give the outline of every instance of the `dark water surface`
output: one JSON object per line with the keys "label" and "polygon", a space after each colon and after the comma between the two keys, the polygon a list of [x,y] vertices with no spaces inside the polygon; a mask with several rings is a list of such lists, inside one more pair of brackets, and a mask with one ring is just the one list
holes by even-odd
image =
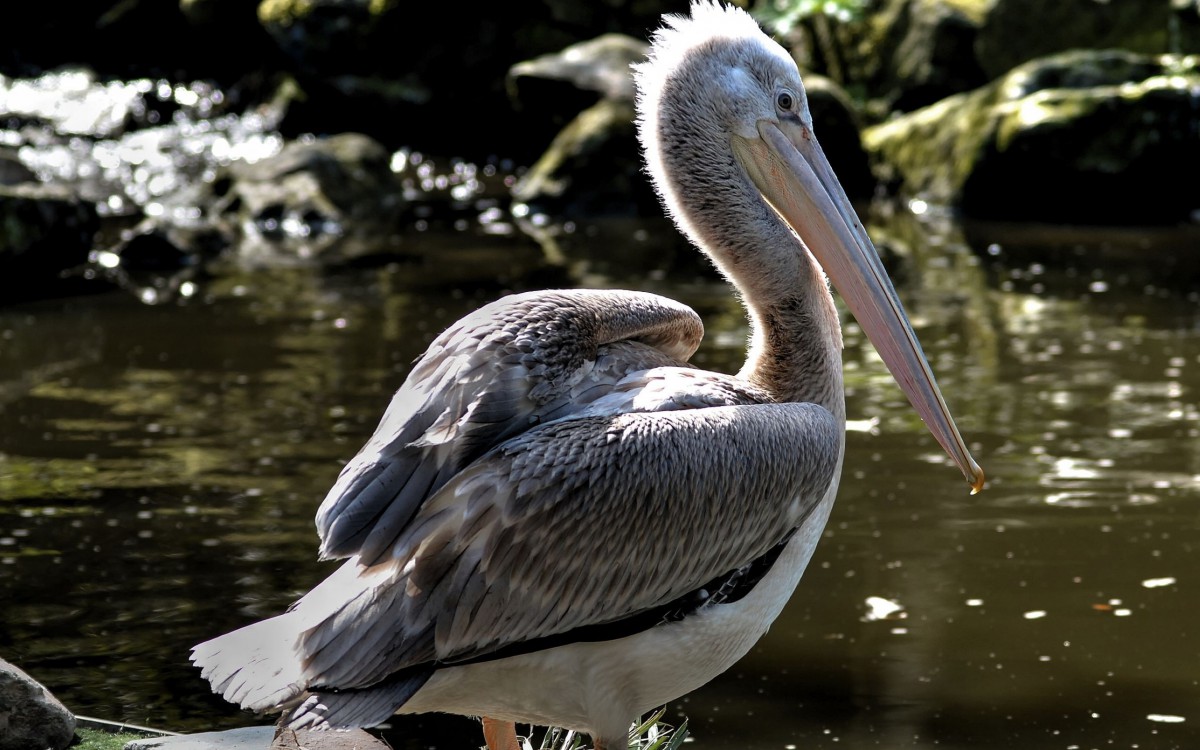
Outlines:
{"label": "dark water surface", "polygon": [[[975,227],[969,251],[960,228],[937,218],[905,215],[876,230],[882,249],[913,251],[893,265],[898,284],[958,422],[992,480],[986,493],[972,497],[851,322],[845,354],[851,423],[845,477],[825,539],[788,609],[759,646],[730,672],[668,708],[669,721],[688,715],[696,745],[711,748],[1200,748],[1200,303],[1181,252],[1196,253],[1196,238],[1146,231],[1071,233]],[[77,713],[184,731],[257,723],[214,696],[186,661],[190,645],[284,608],[330,570],[315,561],[314,511],[342,465],[368,436],[411,361],[435,334],[461,315],[509,290],[572,285],[644,288],[687,301],[709,326],[699,364],[731,372],[741,361],[745,330],[739,308],[720,281],[659,223],[578,229],[545,250],[521,235],[423,234],[408,239],[415,256],[385,267],[234,272],[199,286],[186,302],[149,307],[122,292],[0,309],[0,653],[46,683]],[[389,737],[397,748],[468,748],[482,743],[476,724],[447,716],[399,719]]]}

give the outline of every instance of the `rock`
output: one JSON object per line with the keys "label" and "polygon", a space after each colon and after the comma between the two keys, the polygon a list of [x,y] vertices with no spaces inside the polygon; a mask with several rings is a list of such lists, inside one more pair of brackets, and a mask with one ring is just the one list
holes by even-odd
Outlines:
{"label": "rock", "polygon": [[135,740],[125,743],[124,750],[269,750],[275,733],[275,726],[257,726],[228,730],[150,738]]}
{"label": "rock", "polygon": [[570,46],[558,52],[518,63],[510,68],[506,77],[506,85],[513,104],[528,127],[527,138],[543,138],[546,143],[574,117],[601,99],[632,102],[635,94],[630,68],[631,64],[645,59],[649,45],[644,41],[622,34],[612,33]]}
{"label": "rock", "polygon": [[257,15],[306,95],[289,110],[288,128],[292,132],[336,132],[345,128],[345,122],[380,123],[371,136],[397,138],[397,143],[435,149],[443,153],[458,153],[474,144],[481,112],[488,112],[489,130],[503,133],[509,113],[503,90],[505,50],[511,41],[518,13],[472,13],[450,3],[400,3],[371,0],[261,0]]}
{"label": "rock", "polygon": [[24,183],[34,183],[38,181],[35,173],[23,164],[18,157],[15,150],[6,148],[0,148],[0,185],[7,186],[16,185]]}
{"label": "rock", "polygon": [[89,257],[89,275],[109,282],[129,292],[146,304],[161,304],[195,292],[195,280],[205,275],[205,261],[215,260],[228,244],[228,239],[214,229],[207,232],[182,228],[146,218],[138,226],[121,231],[119,240],[110,246],[92,252]]}
{"label": "rock", "polygon": [[[580,114],[558,134],[544,154],[516,184],[512,192],[514,200],[533,211],[561,218],[582,218],[599,216],[660,215],[661,207],[644,173],[634,123],[634,105],[630,99],[615,98],[602,100]],[[849,196],[859,198],[871,195],[874,183],[860,139],[857,116],[848,97],[837,85],[820,76],[807,76],[805,82],[815,129],[825,152]]]}
{"label": "rock", "polygon": [[272,750],[390,750],[390,746],[386,743],[363,730],[359,729],[344,731],[319,731],[278,729],[271,745]]}
{"label": "rock", "polygon": [[635,90],[630,73],[631,65],[645,60],[649,47],[647,42],[622,34],[612,33],[570,46],[559,52],[517,64],[510,68],[507,79],[514,101],[520,106],[527,106],[539,100],[577,91],[590,91],[608,99],[634,101]]}
{"label": "rock", "polygon": [[1059,0],[1051,4],[1038,0],[993,0],[988,4],[976,40],[977,60],[989,78],[1001,76],[1018,65],[1032,60],[1075,49],[1116,49],[1145,54],[1181,53],[1188,54],[1200,52],[1200,7],[1194,2],[1097,2],[1093,0]]}
{"label": "rock", "polygon": [[1169,177],[1200,172],[1200,122],[1195,91],[1200,90],[1200,59],[1144,55],[1115,51],[1077,51],[1027,63],[980,90],[956,96],[865,131],[865,145],[901,192],[941,204],[956,205],[973,218],[1092,223],[1153,223],[1187,221],[1200,204],[1200,181]]}
{"label": "rock", "polygon": [[812,50],[808,62],[822,72],[831,72],[842,85],[862,87],[880,111],[912,111],[953,94],[973,90],[1026,62],[1073,49],[1120,49],[1147,54],[1200,52],[1200,6],[1193,2],[1097,2],[1093,0],[1065,0],[1049,3],[1038,0],[882,0],[861,18],[833,24],[834,30],[822,36],[813,20],[803,24],[809,39],[797,49]]}
{"label": "rock", "polygon": [[0,750],[61,750],[69,746],[74,739],[75,721],[74,715],[44,687],[21,670],[0,658]]}
{"label": "rock", "polygon": [[657,210],[658,202],[641,168],[634,124],[633,103],[604,99],[581,113],[556,136],[544,154],[516,184],[512,192],[515,201],[528,206],[532,211],[567,218],[593,217],[599,215],[628,215]]}
{"label": "rock", "polygon": [[347,750],[386,750],[389,746],[381,740],[361,729],[342,731],[277,730],[275,726],[258,726],[215,732],[210,732],[137,740],[126,743],[124,750]]}
{"label": "rock", "polygon": [[336,132],[352,121],[389,146],[407,146],[421,152],[456,156],[477,162],[496,155],[529,165],[550,139],[528,139],[529,118],[513,110],[504,79],[512,64],[606,33],[649,30],[658,24],[660,12],[686,12],[688,0],[641,0],[634,2],[580,3],[574,0],[528,0],[503,6],[502,12],[475,12],[462,4],[382,2],[378,0],[261,0],[258,14],[307,97],[289,111],[288,132]]}
{"label": "rock", "polygon": [[244,116],[232,113],[229,93],[203,81],[183,83],[143,79],[125,82],[101,80],[96,73],[85,68],[68,68],[26,79],[0,77],[0,100],[5,106],[4,139],[20,152],[21,162],[43,181],[68,186],[83,199],[101,205],[106,215],[131,216],[144,210],[154,211],[232,159],[262,157],[279,150],[283,139],[274,131],[286,107],[282,101],[259,107]]}
{"label": "rock", "polygon": [[313,141],[295,141],[287,144],[279,154],[254,162],[235,162],[212,184],[213,204],[209,212],[224,230],[234,236],[242,252],[300,257],[320,252],[343,236],[365,232],[382,234],[395,229],[407,218],[401,184],[390,168],[390,154],[373,139],[357,133],[345,133]]}
{"label": "rock", "polygon": [[620,34],[607,34],[513,66],[507,75],[509,90],[515,105],[526,113],[536,138],[548,137],[549,128],[562,127],[539,159],[512,189],[513,198],[537,212],[568,218],[603,215],[626,215],[655,210],[659,204],[642,171],[636,138],[634,102],[635,94],[630,64],[645,59],[648,43]]}
{"label": "rock", "polygon": [[846,76],[849,81],[866,86],[870,97],[879,101],[882,109],[908,111],[926,105],[953,94],[971,90],[989,81],[976,57],[975,44],[986,3],[949,0],[890,0],[881,5],[877,12],[864,21],[848,24],[840,35],[846,47]]}
{"label": "rock", "polygon": [[808,73],[803,79],[815,133],[832,167],[848,196],[854,200],[866,199],[872,196],[876,183],[860,135],[862,127],[861,119],[855,106],[846,92],[838,84],[823,76]]}
{"label": "rock", "polygon": [[81,281],[64,278],[64,272],[86,263],[98,225],[98,216],[94,205],[80,200],[70,189],[58,185],[27,183],[0,187],[0,301],[11,302],[20,299],[29,299],[62,292]]}

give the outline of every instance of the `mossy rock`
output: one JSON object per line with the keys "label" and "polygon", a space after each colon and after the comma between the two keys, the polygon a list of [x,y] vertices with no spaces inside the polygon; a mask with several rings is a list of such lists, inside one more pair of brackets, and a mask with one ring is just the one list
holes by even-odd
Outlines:
{"label": "mossy rock", "polygon": [[1115,49],[1144,54],[1200,54],[1200,6],[1189,2],[1119,0],[1104,3],[1091,0],[881,0],[869,4],[869,11],[854,20],[834,24],[831,32],[822,35],[816,21],[806,22],[807,43],[797,47],[814,69],[831,75],[843,85],[861,91],[878,112],[911,111],[957,93],[970,91],[1002,76],[1018,65],[1062,52],[1079,49]]}
{"label": "mossy rock", "polygon": [[961,208],[965,215],[982,218],[1099,223],[1161,223],[1187,220],[1200,203],[1200,182],[1180,178],[1200,170],[1200,121],[1194,92],[1200,87],[1200,57],[1143,56],[1118,51],[1078,51],[1023,64],[993,84],[968,94],[958,95],[865,131],[864,142],[883,174],[902,193]]}
{"label": "mossy rock", "polygon": [[603,215],[629,215],[653,211],[658,203],[641,169],[634,122],[633,102],[603,99],[581,113],[556,136],[544,154],[514,186],[513,197],[518,203],[527,204],[535,211],[563,217],[576,218]]}

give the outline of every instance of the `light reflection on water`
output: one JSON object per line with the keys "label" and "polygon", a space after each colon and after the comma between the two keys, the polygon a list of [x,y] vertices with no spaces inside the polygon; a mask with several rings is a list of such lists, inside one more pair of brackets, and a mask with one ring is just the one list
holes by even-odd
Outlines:
{"label": "light reflection on water", "polygon": [[[895,222],[880,231],[882,249],[908,249],[918,260],[894,265],[901,290],[952,408],[991,480],[987,492],[971,498],[855,326],[847,326],[848,410],[860,429],[850,431],[845,475],[827,535],[790,606],[760,645],[729,673],[671,707],[667,719],[689,716],[696,744],[713,748],[986,748],[1195,747],[1200,741],[1200,655],[1195,614],[1200,608],[1195,559],[1200,543],[1200,306],[1195,293],[1108,267],[1083,253],[1075,265],[1046,265],[1003,249],[982,258],[966,250],[957,230]],[[440,251],[422,264],[321,273],[296,268],[217,279],[187,305],[147,308],[124,296],[110,295],[0,309],[0,637],[0,653],[41,679],[78,712],[183,731],[254,722],[215,697],[185,661],[189,645],[284,607],[321,577],[310,517],[337,471],[373,428],[385,402],[429,339],[460,315],[508,289],[574,284],[643,287],[695,305],[709,327],[699,365],[729,371],[739,366],[745,332],[739,309],[719,281],[680,243],[617,225],[582,229],[558,240],[551,269],[530,260],[541,252],[516,236],[443,255],[444,246],[471,245],[466,235],[428,238]],[[390,737],[396,747],[474,747],[479,735],[466,720],[425,717],[399,720]],[[869,617],[872,596],[902,607],[888,616]],[[512,258],[505,284],[485,284]]]}

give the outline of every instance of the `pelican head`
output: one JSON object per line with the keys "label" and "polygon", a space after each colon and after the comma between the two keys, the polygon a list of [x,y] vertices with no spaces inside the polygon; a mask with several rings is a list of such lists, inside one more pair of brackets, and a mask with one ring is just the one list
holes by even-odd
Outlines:
{"label": "pelican head", "polygon": [[[690,17],[673,16],[655,33],[648,61],[634,69],[638,90],[638,128],[650,175],[666,207],[678,225],[743,292],[745,300],[786,298],[814,259],[835,286],[918,413],[976,492],[984,485],[984,475],[958,431],[901,304],[872,243],[818,143],[803,82],[791,55],[763,32],[747,12],[708,0],[695,0]],[[827,322],[839,347],[841,338],[835,314]]]}

